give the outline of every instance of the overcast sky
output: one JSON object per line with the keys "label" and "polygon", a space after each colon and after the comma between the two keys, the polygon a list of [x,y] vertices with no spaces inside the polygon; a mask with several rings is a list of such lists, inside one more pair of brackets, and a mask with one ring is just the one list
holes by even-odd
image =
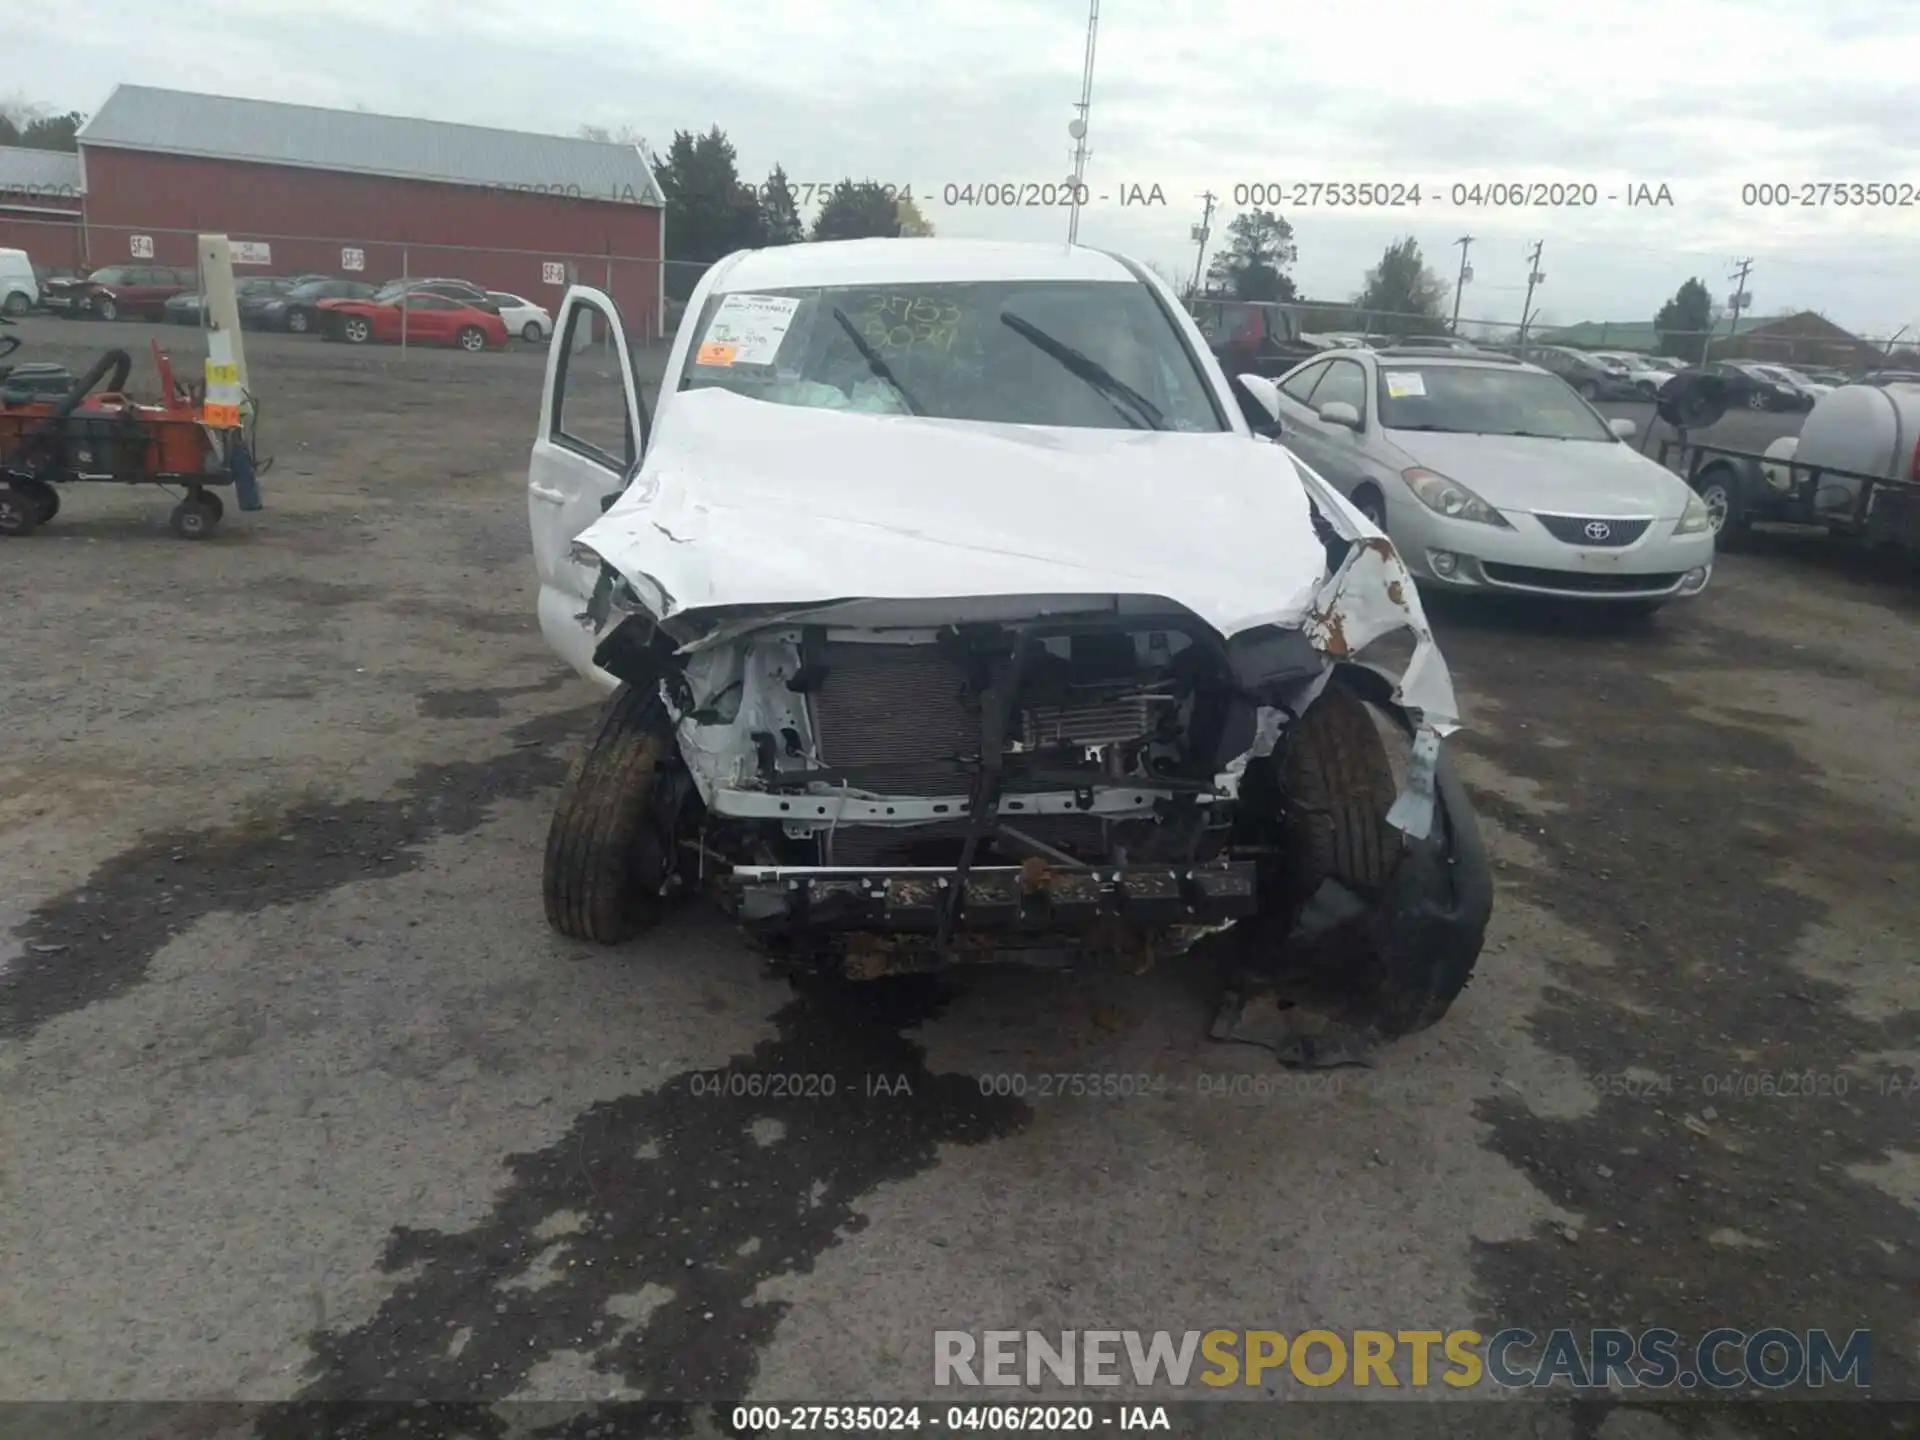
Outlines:
{"label": "overcast sky", "polygon": [[[1385,213],[1277,206],[1297,231],[1296,283],[1313,298],[1349,298],[1387,242],[1410,232],[1450,283],[1462,234],[1476,236],[1462,318],[1518,319],[1531,241],[1545,241],[1539,302],[1549,322],[1645,318],[1690,274],[1724,297],[1735,260],[1755,261],[1749,287],[1759,313],[1811,307],[1864,334],[1920,325],[1920,3],[1909,0],[1476,0],[1204,5],[1190,0],[1103,0],[1086,175],[1097,200],[1083,213],[1080,236],[1190,275],[1204,190],[1221,197],[1215,236],[1234,212],[1234,188],[1260,182],[1386,182],[1421,186],[1424,204]],[[93,0],[85,24],[14,28],[0,88],[65,109],[94,110],[119,80],[566,134],[584,123],[634,127],[663,150],[674,130],[722,126],[756,180],[778,161],[801,183],[851,176],[908,185],[941,235],[1064,239],[1063,211],[947,206],[943,187],[990,180],[1056,182],[1068,176],[1088,14],[1084,0],[699,0],[226,0],[219,12],[235,33],[214,59],[214,15],[156,27],[149,0]],[[1904,183],[1910,208],[1743,207],[1743,183]],[[1601,204],[1574,210],[1455,209],[1454,183],[1593,182]],[[1667,185],[1672,206],[1628,208],[1627,189]],[[1165,206],[1121,207],[1123,187],[1161,188]]]}

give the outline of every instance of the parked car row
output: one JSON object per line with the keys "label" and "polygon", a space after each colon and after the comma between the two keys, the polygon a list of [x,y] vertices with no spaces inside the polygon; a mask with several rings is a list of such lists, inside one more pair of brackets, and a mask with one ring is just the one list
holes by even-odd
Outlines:
{"label": "parked car row", "polygon": [[[551,313],[537,303],[510,292],[491,291],[463,279],[439,277],[402,278],[380,285],[317,274],[287,276],[242,276],[235,281],[242,327],[309,334],[356,344],[389,342],[444,343],[471,351],[505,347],[514,338],[541,345],[552,337]],[[14,315],[37,304],[52,314],[101,320],[146,319],[192,326],[205,324],[206,303],[193,268],[142,264],[106,266],[84,275],[36,280],[23,252],[0,250],[0,309]],[[19,255],[21,267],[10,267],[7,257]],[[24,267],[24,280],[12,270]]]}

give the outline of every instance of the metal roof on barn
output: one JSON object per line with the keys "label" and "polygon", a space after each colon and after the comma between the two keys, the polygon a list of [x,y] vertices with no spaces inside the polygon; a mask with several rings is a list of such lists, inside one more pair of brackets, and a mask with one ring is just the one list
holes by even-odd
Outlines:
{"label": "metal roof on barn", "polygon": [[79,195],[81,180],[79,156],[75,153],[23,147],[0,146],[0,192],[70,198]]}
{"label": "metal roof on barn", "polygon": [[664,204],[660,189],[639,147],[585,139],[121,84],[78,134],[80,145],[296,167],[447,184],[518,189],[656,206]]}

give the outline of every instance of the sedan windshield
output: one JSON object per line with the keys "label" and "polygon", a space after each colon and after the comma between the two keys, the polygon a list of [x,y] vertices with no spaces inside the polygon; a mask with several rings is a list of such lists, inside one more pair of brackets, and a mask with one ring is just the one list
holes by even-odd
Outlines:
{"label": "sedan windshield", "polygon": [[1220,432],[1228,429],[1193,358],[1147,286],[1134,282],[968,281],[808,288],[716,295],[705,306],[679,389],[721,388],[770,403],[961,420],[1066,427]]}
{"label": "sedan windshield", "polygon": [[1414,365],[1381,368],[1378,403],[1380,422],[1385,429],[1520,436],[1587,441],[1615,441],[1612,431],[1563,381],[1552,375],[1492,367]]}

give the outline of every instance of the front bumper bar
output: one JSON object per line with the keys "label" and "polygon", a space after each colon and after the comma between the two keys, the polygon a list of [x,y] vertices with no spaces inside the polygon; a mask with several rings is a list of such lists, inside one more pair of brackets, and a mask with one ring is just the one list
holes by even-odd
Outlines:
{"label": "front bumper bar", "polygon": [[[967,877],[957,919],[963,930],[1050,934],[1087,929],[1109,920],[1144,929],[1218,924],[1253,914],[1257,906],[1254,865],[1246,862],[1184,866],[1152,865],[1057,868],[1032,861],[1021,867],[972,867]],[[779,933],[865,932],[935,935],[953,891],[957,871],[951,867],[788,867],[736,867],[729,878],[738,895],[740,922],[751,931]]]}

